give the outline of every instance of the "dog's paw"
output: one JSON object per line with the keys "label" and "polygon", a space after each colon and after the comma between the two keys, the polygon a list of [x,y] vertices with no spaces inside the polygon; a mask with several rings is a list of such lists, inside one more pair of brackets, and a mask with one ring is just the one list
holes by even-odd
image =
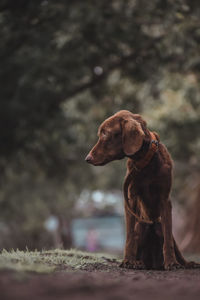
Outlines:
{"label": "dog's paw", "polygon": [[146,268],[143,262],[139,260],[132,260],[124,259],[122,263],[120,265],[121,268],[124,268],[138,270],[142,270],[146,269]]}
{"label": "dog's paw", "polygon": [[183,266],[177,262],[172,262],[164,264],[164,269],[168,271],[179,270],[177,269],[182,269],[185,267]]}

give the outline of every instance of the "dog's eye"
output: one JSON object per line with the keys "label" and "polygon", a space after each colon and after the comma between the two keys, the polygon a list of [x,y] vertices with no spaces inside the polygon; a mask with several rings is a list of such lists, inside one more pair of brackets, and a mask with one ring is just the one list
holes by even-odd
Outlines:
{"label": "dog's eye", "polygon": [[103,130],[102,129],[101,136],[104,140],[107,139],[105,140],[109,139],[110,135],[110,133]]}
{"label": "dog's eye", "polygon": [[101,138],[105,139],[106,137],[106,132],[102,130],[99,136]]}
{"label": "dog's eye", "polygon": [[101,132],[101,136],[104,137],[108,136],[107,135],[105,131],[103,129]]}

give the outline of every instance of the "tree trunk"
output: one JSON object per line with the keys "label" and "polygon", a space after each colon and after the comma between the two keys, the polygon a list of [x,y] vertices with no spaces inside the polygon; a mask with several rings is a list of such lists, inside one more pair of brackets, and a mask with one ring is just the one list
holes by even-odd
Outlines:
{"label": "tree trunk", "polygon": [[190,201],[192,201],[191,206],[187,214],[186,227],[185,225],[184,231],[184,235],[180,246],[183,251],[190,253],[200,253],[200,183],[198,183],[195,189],[192,190],[190,194]]}

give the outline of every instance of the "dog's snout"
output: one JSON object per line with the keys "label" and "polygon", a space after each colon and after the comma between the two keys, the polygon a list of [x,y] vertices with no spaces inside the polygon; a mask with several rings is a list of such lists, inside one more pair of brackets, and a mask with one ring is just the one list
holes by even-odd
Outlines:
{"label": "dog's snout", "polygon": [[88,154],[85,159],[86,162],[91,163],[93,159],[92,155]]}

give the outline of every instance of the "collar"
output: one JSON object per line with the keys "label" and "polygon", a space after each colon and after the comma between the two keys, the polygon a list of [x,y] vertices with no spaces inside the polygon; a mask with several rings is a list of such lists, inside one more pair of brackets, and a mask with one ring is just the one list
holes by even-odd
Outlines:
{"label": "collar", "polygon": [[138,160],[133,159],[135,158],[129,157],[133,160],[134,164],[134,169],[138,171],[139,171],[149,164],[154,155],[157,151],[159,146],[159,142],[156,137],[156,135],[152,132],[150,132],[150,138],[151,138],[148,150],[147,151],[144,155],[143,157]]}

